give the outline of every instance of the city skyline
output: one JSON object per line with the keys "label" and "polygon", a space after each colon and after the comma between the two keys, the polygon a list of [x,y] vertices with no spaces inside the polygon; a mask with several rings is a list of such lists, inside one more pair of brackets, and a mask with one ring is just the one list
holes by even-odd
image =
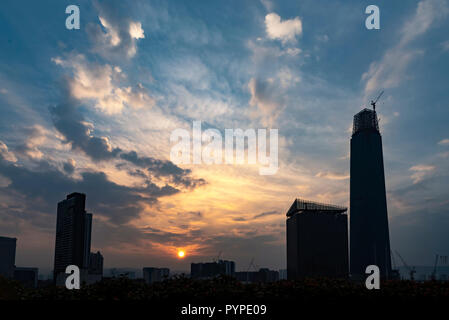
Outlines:
{"label": "city skyline", "polygon": [[[0,56],[0,236],[17,238],[16,265],[37,266],[41,273],[52,272],[57,203],[73,191],[87,194],[86,210],[95,214],[92,229],[92,252],[102,251],[105,267],[168,267],[172,270],[189,270],[191,262],[210,261],[222,251],[224,260],[236,261],[236,270],[245,270],[253,257],[260,266],[276,269],[286,269],[285,215],[293,199],[302,198],[349,207],[349,152],[353,115],[369,105],[382,89],[386,91],[377,106],[382,134],[391,249],[399,251],[409,265],[431,265],[436,253],[448,255],[449,189],[447,176],[449,153],[448,102],[449,42],[446,31],[449,27],[449,3],[444,0],[423,0],[397,4],[381,0],[381,30],[367,30],[364,25],[366,4],[355,1],[316,2],[310,1],[276,3],[265,1],[214,3],[202,2],[194,9],[179,0],[168,4],[137,1],[132,8],[118,1],[80,1],[81,30],[66,30],[65,23],[67,0],[51,5],[5,1],[0,8],[0,39],[4,44]],[[272,176],[260,176],[258,165],[215,165],[199,164],[177,165],[170,161],[170,135],[177,127],[191,131],[193,121],[201,121],[204,129],[269,128],[279,129],[279,170]],[[178,250],[184,250],[185,258],[177,257]]]}

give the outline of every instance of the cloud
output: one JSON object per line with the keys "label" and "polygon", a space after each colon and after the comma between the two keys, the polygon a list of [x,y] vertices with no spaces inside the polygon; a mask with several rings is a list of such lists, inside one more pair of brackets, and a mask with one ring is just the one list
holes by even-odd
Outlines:
{"label": "cloud", "polygon": [[266,15],[265,20],[266,31],[268,38],[277,40],[281,40],[283,43],[290,42],[296,42],[296,36],[300,36],[302,33],[302,23],[299,17],[292,19],[281,21],[281,17],[275,13],[270,13]]}
{"label": "cloud", "polygon": [[139,215],[143,208],[142,203],[151,204],[156,203],[159,197],[169,196],[178,193],[179,190],[168,185],[160,187],[149,181],[143,187],[130,187],[119,185],[110,181],[102,171],[85,171],[80,173],[82,179],[71,179],[48,162],[42,162],[39,167],[33,170],[4,161],[0,157],[0,174],[11,181],[7,192],[15,192],[26,199],[24,203],[26,207],[23,211],[30,215],[34,212],[54,212],[55,203],[65,198],[65,195],[75,191],[86,193],[88,197],[89,209],[108,218],[115,223],[121,224],[126,223]]}
{"label": "cloud", "polygon": [[280,112],[282,106],[280,101],[276,98],[276,85],[274,85],[272,80],[266,80],[266,81],[254,78],[251,78],[248,84],[248,88],[250,92],[251,96],[249,103],[251,107],[252,106],[257,107],[257,111],[253,112],[252,115],[255,118],[261,118],[262,123],[265,125],[271,126],[276,119]]}
{"label": "cloud", "polygon": [[417,165],[413,166],[408,170],[412,171],[416,172],[415,173],[411,175],[411,177],[413,181],[414,184],[421,182],[428,173],[434,170],[435,170],[435,166],[429,165]]}
{"label": "cloud", "polygon": [[152,107],[155,103],[154,99],[150,97],[148,91],[140,83],[134,86],[120,86],[120,78],[127,78],[122,72],[120,68],[116,66],[114,68],[107,64],[101,65],[94,63],[88,62],[83,55],[75,55],[66,60],[56,57],[51,60],[58,65],[71,69],[73,72],[73,78],[68,79],[68,87],[73,98],[80,100],[91,100],[95,102],[95,107],[108,114],[116,114],[121,112],[126,105],[135,109],[139,109],[145,107]]}
{"label": "cloud", "polygon": [[14,148],[17,154],[21,155],[26,156],[33,159],[41,159],[44,155],[39,148],[41,146],[46,146],[50,145],[48,137],[54,136],[54,132],[51,132],[42,126],[40,125],[33,125],[35,126],[24,128],[23,132],[26,136],[25,142],[19,145]]}
{"label": "cloud", "polygon": [[95,161],[105,160],[114,158],[121,152],[121,148],[113,148],[110,143],[108,137],[96,137],[91,134],[92,126],[87,124],[81,114],[76,108],[73,99],[68,98],[66,101],[56,106],[50,107],[49,110],[52,116],[55,127],[65,138],[66,142],[71,144],[72,149],[77,150],[81,150]]}
{"label": "cloud", "polygon": [[17,162],[17,159],[13,152],[9,151],[8,147],[7,146],[4,142],[0,140],[0,157],[10,162]]}
{"label": "cloud", "polygon": [[63,164],[63,168],[66,173],[71,174],[75,171],[76,162],[75,160],[70,158]]}
{"label": "cloud", "polygon": [[392,88],[396,87],[405,79],[406,69],[412,60],[424,53],[423,50],[413,48],[409,46],[412,42],[425,33],[438,21],[447,15],[449,11],[446,1],[442,0],[424,0],[419,2],[415,13],[413,17],[409,17],[402,27],[400,33],[400,37],[396,45],[387,51],[379,62],[373,62],[370,66],[368,71],[361,76],[365,83],[365,94],[369,94],[381,88]]}
{"label": "cloud", "polygon": [[435,169],[435,167],[430,165],[414,165],[416,166],[412,166],[409,170],[414,171],[431,171]]}
{"label": "cloud", "polygon": [[129,31],[130,36],[135,39],[141,39],[145,38],[144,31],[140,22],[130,22]]}
{"label": "cloud", "polygon": [[292,73],[290,69],[285,67],[284,67],[278,72],[277,76],[280,82],[281,87],[285,89],[290,87],[300,82],[300,77]]}
{"label": "cloud", "polygon": [[272,11],[273,9],[273,3],[269,0],[260,0],[261,3],[267,11]]}
{"label": "cloud", "polygon": [[444,52],[445,51],[449,51],[449,40],[445,40],[447,41],[444,41],[440,44]]}
{"label": "cloud", "polygon": [[331,180],[346,180],[350,178],[349,174],[344,174],[328,172],[324,172],[320,171],[314,176]]}
{"label": "cloud", "polygon": [[107,59],[114,60],[119,60],[125,58],[129,59],[135,56],[137,52],[137,40],[146,38],[145,37],[141,22],[133,20],[122,15],[121,12],[126,9],[125,4],[117,1],[111,2],[94,2],[99,13],[98,17],[100,24],[89,23],[86,28],[89,37],[93,45],[94,51]]}
{"label": "cloud", "polygon": [[188,176],[191,174],[191,170],[187,169],[183,169],[179,167],[170,161],[166,160],[161,160],[150,157],[140,157],[135,150],[129,152],[120,154],[120,158],[128,161],[139,167],[144,168],[155,178],[165,177],[169,178],[171,182],[177,185],[182,185],[187,188],[194,188],[198,186],[203,185],[206,183],[204,179],[194,179]]}
{"label": "cloud", "polygon": [[440,145],[449,145],[449,139],[443,139],[437,143]]}
{"label": "cloud", "polygon": [[272,215],[277,215],[280,213],[277,211],[266,211],[268,212],[263,212],[254,216],[253,219],[256,219]]}
{"label": "cloud", "polygon": [[81,151],[95,161],[124,160],[138,167],[147,169],[150,175],[155,178],[167,177],[171,183],[192,189],[206,183],[205,179],[195,179],[190,176],[191,171],[187,169],[183,169],[174,164],[170,161],[156,159],[151,157],[139,156],[135,150],[125,151],[118,147],[113,147],[110,142],[108,137],[104,136],[99,137],[92,135],[93,125],[86,123],[83,116],[76,107],[76,102],[69,97],[65,102],[49,108],[55,127],[63,136],[66,142],[70,144],[72,149]]}

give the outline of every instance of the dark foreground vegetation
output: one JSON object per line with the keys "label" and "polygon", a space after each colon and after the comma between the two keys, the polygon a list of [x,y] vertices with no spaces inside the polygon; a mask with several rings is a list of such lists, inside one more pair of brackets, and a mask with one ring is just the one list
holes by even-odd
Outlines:
{"label": "dark foreground vegetation", "polygon": [[359,283],[342,280],[320,279],[308,279],[300,281],[280,281],[272,283],[266,283],[244,284],[232,278],[223,277],[207,280],[194,280],[183,277],[178,277],[151,285],[147,285],[141,282],[124,278],[109,279],[87,286],[82,286],[80,290],[68,290],[64,287],[49,286],[35,289],[23,287],[17,282],[0,277],[0,300],[64,300],[96,300],[147,301],[162,302],[167,301],[212,302],[234,301],[239,303],[255,301],[290,301],[305,302],[318,300],[330,302],[340,302],[348,298],[364,301],[389,301],[436,300],[449,300],[449,282],[436,282],[389,281],[381,282],[381,290],[367,290],[363,283]]}

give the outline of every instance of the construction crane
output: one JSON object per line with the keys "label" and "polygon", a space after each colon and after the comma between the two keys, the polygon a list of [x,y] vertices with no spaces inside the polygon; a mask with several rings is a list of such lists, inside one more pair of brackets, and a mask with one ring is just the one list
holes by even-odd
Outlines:
{"label": "construction crane", "polygon": [[393,265],[393,269],[396,269],[396,264],[394,256],[394,254],[391,254],[392,263]]}
{"label": "construction crane", "polygon": [[438,261],[439,256],[440,255],[436,254],[434,266],[434,268],[431,275],[431,280],[434,280],[432,281],[436,280],[436,273]]}
{"label": "construction crane", "polygon": [[213,261],[215,262],[219,262],[222,255],[222,251],[219,251],[218,255],[217,256]]}
{"label": "construction crane", "polygon": [[390,278],[395,280],[399,280],[400,279],[400,275],[399,270],[397,267],[395,259],[394,254],[393,252],[390,252],[393,268],[391,272]]}
{"label": "construction crane", "polygon": [[251,268],[252,266],[256,272],[257,271],[257,267],[259,267],[255,264],[254,263],[254,257],[253,257],[250,262],[248,268],[246,272],[246,281],[249,282],[249,272]]}
{"label": "construction crane", "polygon": [[371,99],[371,103],[370,103],[373,108],[374,112],[375,110],[376,104],[382,95],[383,95],[384,92],[383,89],[374,101],[372,100]]}
{"label": "construction crane", "polygon": [[410,279],[410,280],[414,281],[414,275],[416,272],[415,268],[413,266],[412,268],[408,266],[404,259],[402,257],[399,253],[398,251],[395,251],[398,256],[402,262],[405,268],[406,267],[408,271],[409,269]]}

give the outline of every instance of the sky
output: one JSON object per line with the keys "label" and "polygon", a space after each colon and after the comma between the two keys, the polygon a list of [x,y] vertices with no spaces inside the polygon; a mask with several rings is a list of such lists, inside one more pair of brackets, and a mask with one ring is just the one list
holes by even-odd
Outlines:
{"label": "sky", "polygon": [[[220,258],[236,261],[236,270],[246,270],[252,258],[257,266],[277,269],[286,268],[285,214],[296,197],[349,207],[349,147],[353,115],[365,107],[382,90],[386,90],[377,106],[383,143],[391,244],[410,265],[432,265],[435,254],[449,255],[449,89],[449,2],[445,0],[397,1],[221,1],[77,1],[80,11],[80,29],[66,29],[66,8],[71,1],[42,1],[4,0],[0,9],[0,235],[18,238],[16,260],[17,266],[34,266],[50,272],[53,262],[57,203],[73,191],[87,193],[86,211],[93,212],[92,251],[101,250],[107,267],[169,267],[175,270],[190,270],[190,263]],[[279,170],[273,175],[260,175],[258,164],[176,164],[170,160],[171,134],[176,129],[192,130],[193,121],[201,121],[203,129],[278,129]],[[380,8],[380,30],[367,30],[365,8],[372,3]],[[176,257],[178,249],[187,252],[183,260]]]}

